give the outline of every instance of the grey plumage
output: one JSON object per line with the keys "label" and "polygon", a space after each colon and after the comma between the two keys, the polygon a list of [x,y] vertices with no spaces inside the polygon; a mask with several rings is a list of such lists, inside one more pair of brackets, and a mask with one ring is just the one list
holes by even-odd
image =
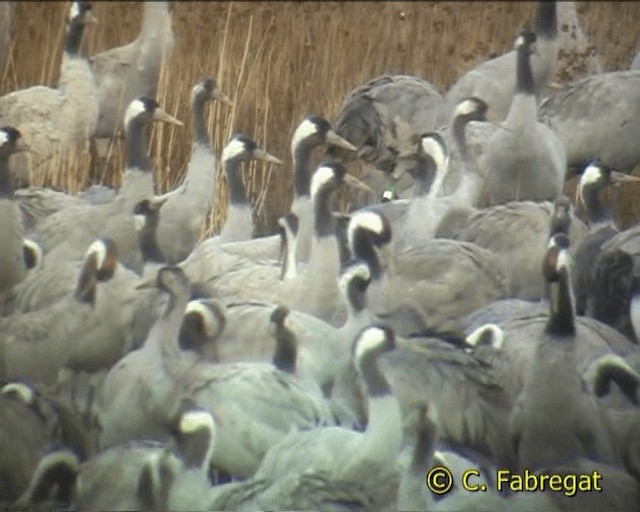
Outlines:
{"label": "grey plumage", "polygon": [[96,157],[91,172],[94,180],[102,179],[110,149],[110,145],[120,130],[124,128],[124,116],[127,106],[136,98],[141,96],[156,97],[161,71],[172,55],[174,44],[174,38],[171,15],[168,2],[144,1],[142,23],[138,37],[129,44],[107,50],[93,56],[90,60],[92,72],[95,78],[99,103],[99,112],[95,132],[91,140]]}
{"label": "grey plumage", "polygon": [[618,464],[622,460],[617,452],[606,413],[584,388],[576,356],[578,342],[575,325],[573,299],[570,281],[570,258],[568,254],[569,240],[563,233],[552,237],[542,271],[552,287],[549,316],[544,331],[540,333],[530,366],[526,373],[522,392],[514,407],[511,418],[511,440],[517,454],[519,467],[534,469],[572,463],[582,457],[606,464]]}
{"label": "grey plumage", "polygon": [[115,199],[105,204],[70,207],[57,212],[44,219],[34,228],[33,237],[42,247],[46,258],[64,260],[79,258],[87,246],[96,238],[101,236],[111,238],[116,242],[122,263],[133,270],[141,272],[142,260],[133,212],[135,205],[144,199],[148,199],[154,195],[153,168],[147,153],[147,147],[144,137],[145,128],[150,122],[161,121],[181,126],[182,123],[162,110],[156,101],[150,98],[142,97],[132,102],[127,109],[126,123],[127,149],[127,162],[121,187]]}
{"label": "grey plumage", "polygon": [[535,300],[543,297],[543,285],[539,276],[540,262],[544,254],[549,234],[550,224],[554,217],[559,216],[566,225],[572,242],[577,246],[587,234],[587,227],[574,216],[572,206],[566,197],[562,196],[553,204],[549,202],[515,201],[481,210],[470,216],[461,228],[453,235],[454,239],[473,243],[503,257],[509,277],[509,295],[520,299]]}
{"label": "grey plumage", "polygon": [[486,150],[486,164],[488,171],[487,184],[490,204],[502,204],[514,200],[552,201],[562,193],[566,170],[566,153],[561,141],[549,127],[537,121],[537,111],[536,92],[530,59],[536,39],[535,33],[523,32],[516,41],[517,62],[516,71],[517,76],[515,92],[506,119],[490,138]]}
{"label": "grey plumage", "polygon": [[24,239],[23,228],[19,208],[15,200],[9,164],[10,155],[26,151],[28,147],[22,139],[21,133],[13,127],[5,127],[0,130],[0,245],[2,249],[0,253],[0,298],[26,276],[27,266],[24,259],[23,247]]}
{"label": "grey plumage", "polygon": [[579,197],[584,206],[589,227],[589,233],[576,247],[574,255],[575,267],[572,277],[574,290],[576,298],[576,311],[580,316],[586,312],[588,295],[593,283],[593,263],[597,258],[603,245],[618,233],[611,211],[602,203],[602,192],[608,187],[624,181],[634,181],[638,179],[632,176],[625,175],[617,172],[599,162],[593,162],[583,171],[579,185]]}
{"label": "grey plumage", "polygon": [[360,85],[347,94],[339,111],[332,122],[335,132],[358,148],[357,156],[376,168],[389,172],[395,162],[395,155],[386,148],[395,141],[396,135],[393,130],[396,115],[410,125],[416,134],[435,130],[442,96],[432,84],[422,78],[406,75],[383,75]]}
{"label": "grey plumage", "polygon": [[199,81],[191,91],[192,125],[192,149],[186,175],[182,184],[165,195],[166,203],[163,207],[158,227],[157,234],[160,247],[168,263],[176,264],[183,260],[190,254],[194,247],[213,204],[216,193],[216,158],[205,123],[205,107],[207,102],[217,100],[231,105],[230,100],[221,92],[213,79],[206,78]]}
{"label": "grey plumage", "polygon": [[352,215],[349,230],[349,244],[354,258],[366,260],[371,271],[372,281],[368,291],[372,312],[383,313],[403,305],[418,307],[434,327],[445,325],[453,319],[468,313],[486,303],[502,297],[508,292],[508,277],[504,270],[504,263],[491,252],[473,243],[439,239],[427,240],[408,249],[394,252],[391,229],[385,217],[370,211],[363,210]]}
{"label": "grey plumage", "polygon": [[620,171],[627,172],[640,162],[640,150],[635,142],[634,135],[640,128],[640,71],[615,71],[589,76],[562,88],[543,102],[538,109],[538,119],[551,128],[565,147],[568,164],[572,167],[579,167],[597,158],[604,164]]}
{"label": "grey plumage", "polygon": [[[59,371],[64,368],[92,372],[108,367],[123,355],[130,340],[130,332],[134,317],[132,282],[125,276],[113,277],[119,273],[111,241],[97,241],[88,250],[82,265],[74,280],[64,284],[68,289],[72,283],[73,289],[61,294],[61,298],[54,302],[41,305],[39,309],[19,315],[13,315],[0,320],[4,336],[0,343],[0,358],[8,377],[26,378],[52,386],[58,382]],[[76,273],[71,269],[71,276]]]}
{"label": "grey plumage", "polygon": [[[505,119],[510,109],[516,88],[516,72],[517,50],[513,50],[493,59],[484,62],[458,79],[451,87],[445,96],[446,106],[442,111],[439,126],[447,126],[452,111],[459,102],[465,98],[472,97],[480,98],[486,102],[491,112],[500,120]],[[539,47],[539,54],[532,57],[532,75],[534,95],[540,97],[544,87],[555,71],[558,55],[558,26],[556,1],[539,1],[536,18],[535,29]]]}
{"label": "grey plumage", "polygon": [[98,101],[95,83],[87,60],[78,53],[86,23],[95,19],[91,13],[91,4],[87,2],[73,2],[71,9],[67,31],[58,87],[36,86],[10,93],[0,98],[0,122],[5,125],[12,125],[19,129],[37,152],[37,158],[33,159],[35,165],[29,165],[25,159],[18,158],[12,159],[11,166],[15,171],[15,179],[21,186],[29,182],[29,177],[24,171],[29,171],[38,164],[57,153],[65,154],[68,150],[80,147],[87,142],[96,128],[98,113]]}
{"label": "grey plumage", "polygon": [[257,146],[253,140],[241,134],[235,134],[226,145],[222,154],[222,164],[224,168],[229,192],[229,198],[227,216],[218,241],[222,244],[235,241],[248,240],[253,237],[253,219],[250,202],[246,194],[242,172],[241,163],[253,160],[261,160],[279,165],[283,164],[280,160]]}

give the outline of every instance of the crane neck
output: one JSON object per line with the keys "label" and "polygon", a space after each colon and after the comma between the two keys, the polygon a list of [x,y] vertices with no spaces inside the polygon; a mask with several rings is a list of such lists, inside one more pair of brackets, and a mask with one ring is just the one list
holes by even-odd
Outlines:
{"label": "crane neck", "polygon": [[67,33],[65,39],[64,52],[69,56],[74,57],[79,56],[80,48],[82,41],[84,30],[84,23],[78,19],[74,19],[69,24]]}
{"label": "crane neck", "polygon": [[235,206],[249,206],[249,202],[242,177],[241,162],[238,160],[230,159],[224,161],[224,166],[229,192],[229,203]]}
{"label": "crane neck", "polygon": [[549,318],[545,329],[545,333],[561,337],[572,337],[575,333],[575,308],[569,273],[568,269],[561,269],[558,281],[550,283],[550,309]]}
{"label": "crane neck", "polygon": [[587,186],[580,187],[579,193],[587,214],[589,226],[613,223],[613,217],[611,211],[607,209],[602,200],[601,193],[601,189],[597,187],[587,185]]}
{"label": "crane neck", "polygon": [[[414,180],[414,186],[413,190],[414,198],[434,197],[444,178],[442,174],[444,171],[436,166],[432,159],[428,157],[422,157],[417,159],[417,165],[412,169],[411,173]],[[431,168],[435,168],[435,176],[430,170]]]}
{"label": "crane neck", "polygon": [[11,174],[9,166],[9,155],[3,154],[0,157],[0,198],[6,198],[11,199],[14,197],[14,193],[13,186],[11,178]]}
{"label": "crane neck", "polygon": [[145,217],[145,224],[142,228],[139,234],[139,243],[143,258],[145,262],[162,263],[166,263],[166,259],[158,244],[157,233],[157,227],[159,222],[159,218],[157,214]]}
{"label": "crane neck", "polygon": [[127,165],[127,169],[135,169],[146,172],[152,172],[153,168],[149,158],[147,144],[145,138],[145,131],[146,123],[140,120],[132,119],[127,127],[126,131]]}
{"label": "crane neck", "polygon": [[331,209],[331,201],[335,187],[331,182],[319,188],[313,198],[314,212],[314,230],[316,238],[326,238],[336,235],[336,224]]}
{"label": "crane neck", "polygon": [[312,175],[311,158],[314,148],[314,146],[301,142],[294,147],[292,153],[294,169],[294,191],[295,197],[310,197],[310,187]]}
{"label": "crane neck", "polygon": [[291,280],[297,276],[297,236],[286,227],[281,234],[281,254],[283,254],[283,260],[281,276],[280,277],[281,281]]}
{"label": "crane neck", "polygon": [[193,118],[192,122],[193,136],[193,143],[210,148],[212,147],[211,141],[207,130],[204,113],[206,103],[209,99],[197,96],[193,99],[192,106],[192,112]]}
{"label": "crane neck", "polygon": [[352,245],[353,257],[365,261],[369,267],[371,280],[377,280],[382,278],[383,274],[383,268],[379,257],[376,251],[370,234],[363,230],[357,230],[353,235]]}
{"label": "crane neck", "polygon": [[283,325],[278,325],[276,328],[276,332],[275,336],[276,340],[276,347],[273,358],[273,363],[275,367],[284,372],[293,374],[296,370],[297,350],[297,341],[294,333],[289,329]]}
{"label": "crane neck", "polygon": [[469,120],[464,116],[455,116],[452,122],[451,129],[456,147],[456,149],[462,161],[466,164],[470,164],[471,160],[466,142],[466,127]]}
{"label": "crane neck", "polygon": [[531,54],[529,48],[524,45],[517,49],[517,59],[516,84],[515,93],[535,96],[535,87],[530,58]]}

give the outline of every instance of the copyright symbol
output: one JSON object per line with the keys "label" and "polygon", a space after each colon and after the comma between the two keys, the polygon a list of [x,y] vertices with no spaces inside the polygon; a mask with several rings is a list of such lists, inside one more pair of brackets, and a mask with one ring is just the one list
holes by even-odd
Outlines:
{"label": "copyright symbol", "polygon": [[443,466],[434,466],[428,473],[426,477],[426,485],[431,492],[438,495],[443,495],[449,492],[453,485],[453,476],[450,470]]}

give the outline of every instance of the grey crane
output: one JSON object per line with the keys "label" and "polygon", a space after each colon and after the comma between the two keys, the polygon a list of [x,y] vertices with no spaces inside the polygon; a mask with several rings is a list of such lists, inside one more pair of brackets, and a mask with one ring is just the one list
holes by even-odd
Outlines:
{"label": "grey crane", "polygon": [[[230,256],[229,267],[218,276],[212,276],[203,280],[213,288],[213,294],[227,304],[236,304],[247,301],[277,302],[286,299],[284,284],[299,278],[299,270],[306,270],[306,264],[297,262],[297,238],[298,222],[296,214],[290,213],[278,220],[281,242],[281,262],[274,260],[268,260],[256,261],[252,259],[246,260],[237,260],[235,256]],[[229,257],[229,253],[224,252],[225,256]]]}
{"label": "grey crane", "polygon": [[562,193],[566,170],[566,153],[562,142],[549,127],[537,121],[537,112],[536,91],[530,60],[536,40],[536,35],[530,32],[524,32],[516,39],[517,65],[515,70],[517,75],[515,92],[507,116],[500,129],[496,130],[488,142],[485,155],[488,172],[487,182],[490,204],[503,204],[512,200],[552,201]]}
{"label": "grey crane", "polygon": [[102,236],[112,238],[117,243],[121,262],[136,271],[141,271],[142,259],[133,213],[136,204],[153,196],[154,192],[153,175],[153,168],[148,156],[144,133],[145,128],[150,122],[160,121],[182,126],[182,123],[164,111],[154,99],[144,97],[134,100],[128,107],[125,119],[127,143],[127,161],[121,186],[116,198],[105,204],[68,207],[46,218],[36,226],[33,232],[33,239],[41,244],[46,258],[67,260],[80,257],[86,246],[97,237]]}
{"label": "grey crane", "polygon": [[488,141],[498,127],[495,123],[494,115],[488,111],[488,104],[479,97],[469,97],[461,100],[454,109],[449,127],[444,133],[445,140],[450,149],[449,169],[443,183],[442,191],[446,193],[455,193],[468,197],[469,205],[475,206],[487,203],[486,192],[486,183],[488,172],[485,164],[484,157]]}
{"label": "grey crane", "polygon": [[551,223],[562,223],[574,244],[578,245],[587,235],[587,228],[574,214],[570,201],[564,195],[552,202],[514,201],[480,210],[471,215],[451,238],[473,243],[503,257],[510,277],[509,288],[509,296],[527,300],[537,300],[543,296],[544,286],[539,277],[540,262],[545,252]]}
{"label": "grey crane", "polygon": [[[219,418],[224,418],[217,428],[219,440],[213,458],[215,467],[233,475],[248,476],[254,471],[266,450],[289,431],[290,427],[307,428],[331,419],[327,406],[317,396],[311,395],[289,374],[280,371],[270,364],[247,363],[225,364],[213,364],[200,360],[199,354],[180,350],[178,339],[189,296],[189,283],[182,271],[175,267],[165,267],[158,272],[157,285],[168,293],[168,300],[163,312],[149,334],[142,348],[127,355],[114,366],[105,381],[99,403],[98,414],[102,427],[100,443],[105,448],[127,439],[144,437],[165,440],[168,434],[161,420],[169,414],[176,397],[187,396]],[[247,411],[251,411],[252,421],[246,422]]]}
{"label": "grey crane", "polygon": [[31,477],[28,488],[24,492],[12,505],[19,509],[27,507],[32,510],[45,510],[52,509],[56,506],[70,506],[72,502],[76,479],[80,464],[78,457],[71,449],[56,449],[43,455]]}
{"label": "grey crane", "polygon": [[315,148],[325,144],[345,150],[355,152],[357,148],[335,132],[327,120],[319,116],[309,114],[297,127],[292,138],[291,151],[294,164],[294,197],[290,211],[297,215],[299,221],[298,236],[298,260],[307,261],[309,257],[313,230],[313,202],[311,196],[311,183],[315,168],[311,157]]}
{"label": "grey crane", "polygon": [[363,433],[336,426],[331,426],[291,432],[269,450],[252,478],[246,482],[215,488],[211,491],[208,508],[245,510],[259,508],[275,508],[344,510],[340,502],[345,500],[360,508],[388,509],[394,507],[399,475],[396,463],[402,439],[402,426],[401,415],[397,400],[377,364],[378,356],[394,349],[394,332],[383,326],[373,325],[364,329],[355,339],[353,345],[354,364],[365,387],[369,404],[368,424]]}
{"label": "grey crane", "polygon": [[182,398],[176,405],[176,413],[166,418],[166,429],[172,433],[165,443],[149,440],[133,440],[108,448],[81,465],[76,484],[77,495],[74,505],[83,510],[168,510],[167,501],[170,492],[176,493],[194,491],[193,483],[199,480],[207,481],[208,468],[216,436],[216,428],[211,414],[198,408],[187,398]]}
{"label": "grey crane", "polygon": [[2,249],[0,253],[0,297],[2,297],[26,276],[27,266],[24,255],[24,240],[23,227],[18,206],[15,201],[11,175],[9,165],[9,160],[12,154],[28,151],[28,146],[24,141],[20,132],[12,127],[2,127],[0,131],[0,233]]}
{"label": "grey crane", "polygon": [[602,245],[618,233],[612,213],[602,202],[602,192],[609,186],[629,181],[637,181],[638,178],[615,171],[601,163],[596,161],[588,165],[583,172],[579,184],[579,197],[585,208],[589,229],[589,233],[576,248],[574,252],[575,269],[572,275],[574,292],[576,299],[576,311],[580,316],[587,311],[587,297],[592,285],[593,262],[596,260]]}
{"label": "grey crane", "polygon": [[592,286],[587,295],[587,307],[586,314],[611,326],[631,339],[636,339],[634,333],[630,315],[632,299],[637,288],[638,280],[635,261],[640,253],[639,236],[640,226],[636,225],[615,235],[602,245],[600,252],[596,259],[592,264]]}
{"label": "grey crane", "polygon": [[416,405],[415,418],[417,425],[414,429],[416,433],[414,443],[411,447],[410,458],[407,469],[403,471],[398,490],[398,510],[410,511],[429,510],[431,505],[429,497],[425,490],[425,471],[429,470],[432,464],[437,434],[437,429],[433,418],[435,414],[427,403]]}
{"label": "grey crane", "polygon": [[252,160],[261,160],[281,166],[282,161],[258,147],[254,141],[241,134],[237,134],[232,137],[223,150],[222,161],[229,191],[229,199],[227,216],[219,238],[219,243],[223,243],[252,239],[254,229],[250,202],[246,194],[240,163]]}
{"label": "grey crane", "polygon": [[[46,265],[42,263],[36,266],[22,282],[15,286],[7,296],[5,306],[5,315],[10,313],[21,314],[42,309],[63,298],[73,291],[74,284],[78,279],[83,264],[81,260],[57,261],[48,260]],[[159,250],[155,236],[155,226],[162,201],[154,198],[141,201],[132,212],[136,219],[139,243],[142,256],[145,262],[165,261]],[[108,275],[116,261],[110,256],[106,257],[99,257],[98,271],[99,275]],[[135,282],[138,278],[137,274],[123,267],[119,273],[125,276],[123,282],[127,281]]]}
{"label": "grey crane", "polygon": [[[335,133],[326,119],[316,115],[309,115],[303,119],[294,132],[291,143],[291,151],[293,163],[294,183],[294,195],[290,210],[300,220],[298,229],[300,239],[297,257],[298,261],[307,261],[311,243],[313,211],[310,188],[311,177],[316,167],[312,158],[314,150],[321,145],[329,143],[343,149],[350,151],[355,151],[355,147]],[[251,239],[253,240],[225,243],[224,248],[225,252],[254,260],[273,259],[277,257],[280,239],[275,235]]]}
{"label": "grey crane", "polygon": [[586,77],[563,87],[539,105],[537,116],[539,120],[551,128],[562,143],[566,151],[567,162],[570,167],[581,168],[594,159],[600,159],[603,164],[623,172],[628,172],[640,162],[640,151],[634,143],[633,135],[640,127],[640,115],[638,111],[640,103],[640,70],[624,70],[598,74]]}
{"label": "grey crane", "polygon": [[[502,120],[508,115],[517,86],[516,82],[517,48],[505,54],[484,62],[461,77],[451,87],[445,97],[446,106],[443,110],[440,120],[440,125],[445,126],[449,121],[450,113],[463,98],[476,97],[485,101],[495,116]],[[532,57],[532,94],[538,97],[542,94],[542,90],[555,71],[558,55],[558,34],[557,1],[539,1],[535,24],[535,34],[538,40],[539,54]]]}
{"label": "grey crane", "polygon": [[58,383],[60,370],[65,368],[94,372],[109,367],[126,352],[136,311],[134,307],[135,297],[131,277],[120,273],[115,257],[115,248],[112,241],[98,240],[88,248],[83,264],[74,282],[74,289],[61,299],[42,309],[1,319],[0,324],[4,334],[0,344],[0,368],[4,367],[4,377],[25,378],[51,386]]}
{"label": "grey crane", "polygon": [[[442,100],[442,96],[433,85],[423,78],[407,75],[382,75],[356,87],[347,94],[340,109],[332,121],[334,131],[357,148],[357,156],[373,167],[371,178],[382,171],[391,172],[397,156],[388,147],[398,143],[397,136],[394,132],[395,119],[398,117],[410,125],[414,133],[421,133],[435,130]],[[349,155],[332,147],[329,155],[349,157]],[[368,185],[371,180],[365,179],[366,174],[363,179]]]}
{"label": "grey crane", "polygon": [[349,246],[354,257],[366,261],[370,268],[372,280],[369,290],[369,302],[374,313],[384,313],[404,305],[418,307],[429,320],[432,327],[441,326],[453,319],[468,313],[486,303],[505,296],[508,285],[508,278],[503,269],[504,265],[493,253],[472,243],[440,239],[428,240],[409,249],[393,252],[393,243],[391,227],[383,215],[370,211],[361,211],[353,214],[349,226]]}
{"label": "grey crane", "polygon": [[20,381],[3,381],[0,391],[0,402],[2,406],[0,417],[0,442],[3,452],[3,456],[0,462],[0,480],[3,484],[0,490],[0,504],[12,503],[14,508],[22,496],[26,497],[30,484],[51,447],[57,445],[65,445],[75,452],[75,457],[85,458],[90,455],[92,448],[86,431],[79,418],[63,403],[43,392],[43,390]]}
{"label": "grey crane", "polygon": [[99,166],[103,166],[106,161],[109,141],[116,135],[117,130],[123,126],[123,119],[125,111],[130,102],[141,96],[156,97],[162,67],[171,56],[174,44],[174,36],[171,24],[171,15],[167,2],[144,1],[141,30],[135,40],[126,45],[106,50],[90,58],[91,69],[95,78],[99,101],[99,114],[93,138],[96,145]]}
{"label": "grey crane", "polygon": [[232,106],[230,99],[220,91],[215,81],[211,78],[205,78],[198,81],[191,91],[192,127],[192,151],[183,184],[166,194],[167,202],[163,208],[157,232],[160,247],[168,263],[176,264],[185,259],[192,251],[197,241],[216,194],[216,159],[208,132],[205,124],[204,109],[207,102],[217,100]]}
{"label": "grey crane", "polygon": [[[22,132],[36,152],[38,163],[58,152],[65,152],[87,142],[96,127],[98,115],[98,98],[94,79],[88,62],[80,53],[80,48],[86,23],[95,21],[89,2],[74,2],[71,6],[65,40],[58,87],[36,86],[10,93],[0,98],[0,124],[14,126]],[[29,176],[23,172],[36,166],[31,166],[23,159],[12,159],[11,166],[18,185],[22,186],[29,181]]]}
{"label": "grey crane", "polygon": [[[130,352],[112,367],[105,379],[96,403],[96,414],[101,427],[99,445],[103,449],[131,439],[152,439],[163,441],[168,438],[169,432],[166,422],[172,413],[172,408],[178,392],[166,368],[175,359],[181,355],[178,339],[189,298],[190,284],[182,272],[172,267],[162,267],[157,273],[155,280],[141,282],[138,287],[150,287],[155,284],[164,293],[157,298],[158,317],[140,349]],[[191,359],[196,357],[196,353],[187,351],[183,355]]]}
{"label": "grey crane", "polygon": [[348,173],[344,165],[336,161],[326,161],[319,165],[313,176],[311,184],[311,195],[313,203],[313,234],[311,242],[311,250],[306,271],[296,279],[284,282],[279,299],[289,305],[331,323],[340,322],[339,315],[341,308],[338,299],[337,281],[341,264],[339,245],[337,235],[337,221],[331,210],[333,197],[336,191],[344,185],[370,192],[368,187]]}
{"label": "grey crane", "polygon": [[617,464],[621,462],[612,438],[607,414],[599,406],[594,396],[585,391],[576,356],[579,340],[576,335],[575,316],[570,271],[569,239],[561,233],[552,237],[543,265],[543,274],[552,287],[548,320],[544,329],[537,340],[533,358],[525,376],[522,391],[514,406],[510,422],[511,441],[516,452],[519,467],[535,469],[571,463],[582,457],[607,464]]}

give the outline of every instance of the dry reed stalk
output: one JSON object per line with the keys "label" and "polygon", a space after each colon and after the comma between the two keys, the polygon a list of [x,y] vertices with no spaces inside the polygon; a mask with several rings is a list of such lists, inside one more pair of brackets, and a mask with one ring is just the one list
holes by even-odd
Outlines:
{"label": "dry reed stalk", "polygon": [[[533,20],[536,2],[262,2],[173,2],[172,6],[176,46],[162,76],[158,96],[163,107],[186,123],[184,128],[158,126],[153,130],[150,151],[156,165],[159,191],[164,191],[181,182],[191,152],[189,90],[200,77],[214,74],[220,87],[234,100],[234,108],[216,104],[209,114],[208,126],[218,155],[233,132],[243,131],[286,162],[282,172],[259,165],[250,167],[245,175],[259,226],[271,226],[291,203],[292,182],[289,143],[294,128],[306,114],[315,113],[332,119],[350,88],[383,73],[405,73],[425,77],[443,92],[459,75],[491,53],[499,54],[511,47],[515,33]],[[1,94],[40,83],[56,83],[68,2],[17,3],[11,54],[2,75]],[[577,8],[589,37],[599,50],[606,71],[627,67],[634,53],[640,12],[640,3],[577,2]],[[93,9],[101,24],[87,31],[85,46],[88,55],[133,41],[139,31],[142,9],[140,2],[96,2]],[[53,185],[73,192],[86,186],[86,153],[72,161],[54,160],[48,172],[38,170],[39,183]],[[226,185],[219,165],[215,205],[202,234],[217,230],[226,216]],[[640,216],[636,186],[626,186],[621,201],[625,224]],[[118,185],[124,162],[124,149],[119,142],[114,148],[105,183]]]}

